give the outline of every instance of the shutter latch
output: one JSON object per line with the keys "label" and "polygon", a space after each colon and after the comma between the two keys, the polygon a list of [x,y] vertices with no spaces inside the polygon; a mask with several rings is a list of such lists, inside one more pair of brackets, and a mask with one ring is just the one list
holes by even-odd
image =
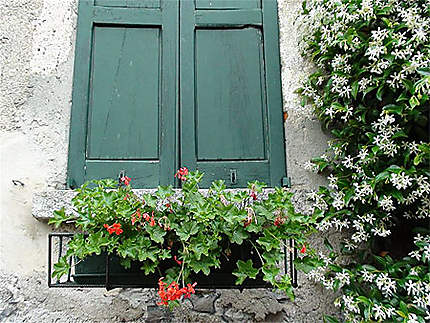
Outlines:
{"label": "shutter latch", "polygon": [[122,182],[121,179],[126,176],[126,172],[125,170],[121,170],[118,175],[118,183],[121,187]]}
{"label": "shutter latch", "polygon": [[285,187],[290,188],[291,186],[291,178],[289,177],[283,177],[281,181],[282,185],[282,187]]}
{"label": "shutter latch", "polygon": [[237,170],[235,169],[230,169],[230,180],[231,184],[237,184]]}

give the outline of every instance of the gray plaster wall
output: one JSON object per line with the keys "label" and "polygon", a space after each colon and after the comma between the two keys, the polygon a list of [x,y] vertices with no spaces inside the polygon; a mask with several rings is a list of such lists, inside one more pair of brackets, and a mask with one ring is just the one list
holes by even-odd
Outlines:
{"label": "gray plaster wall", "polygon": [[[201,322],[252,322],[257,321],[280,322],[319,322],[323,312],[337,313],[330,303],[333,297],[300,276],[296,302],[290,302],[284,295],[268,290],[255,290],[201,291],[190,300],[185,301],[182,307],[171,313],[155,306],[156,295],[153,290],[129,289],[116,289],[108,292],[102,289],[48,289],[46,281],[47,234],[53,230],[47,224],[32,217],[32,213],[51,212],[53,207],[70,196],[70,192],[64,192],[66,175],[69,120],[70,116],[77,0],[0,0],[0,107],[0,322],[140,322],[144,321]],[[288,167],[294,190],[298,192],[296,202],[298,207],[303,207],[303,193],[324,182],[322,178],[303,169],[304,161],[324,151],[327,139],[320,129],[319,123],[309,111],[300,107],[294,94],[301,78],[310,68],[301,58],[297,47],[298,35],[295,20],[301,1],[279,0],[284,108],[288,115],[285,127]],[[315,244],[319,243],[321,237],[315,237]]]}

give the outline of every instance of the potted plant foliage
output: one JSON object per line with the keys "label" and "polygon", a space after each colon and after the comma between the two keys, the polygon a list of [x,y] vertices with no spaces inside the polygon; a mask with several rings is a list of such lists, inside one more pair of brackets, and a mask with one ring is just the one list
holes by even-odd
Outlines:
{"label": "potted plant foliage", "polygon": [[279,265],[284,259],[285,244],[286,240],[293,239],[302,253],[306,253],[306,237],[311,233],[315,218],[296,213],[291,202],[291,193],[285,188],[264,189],[264,184],[257,182],[249,183],[247,190],[227,190],[222,180],[213,182],[208,190],[200,190],[198,185],[203,175],[197,171],[189,172],[184,166],[174,175],[182,181],[182,189],[160,186],[155,192],[139,196],[131,190],[130,178],[123,176],[119,184],[113,180],[100,180],[87,183],[77,190],[77,194],[72,200],[75,213],[67,215],[64,209],[56,211],[50,223],[58,226],[64,223],[73,223],[79,233],[75,234],[68,244],[67,252],[54,266],[53,277],[58,279],[70,271],[70,256],[78,259],[75,270],[75,279],[84,281],[94,279],[84,274],[89,271],[104,273],[105,255],[109,257],[113,279],[144,280],[143,286],[150,287],[158,286],[162,306],[194,293],[194,286],[203,287],[262,287],[272,286],[286,292],[289,297],[293,298],[292,286],[290,276],[280,270]]}

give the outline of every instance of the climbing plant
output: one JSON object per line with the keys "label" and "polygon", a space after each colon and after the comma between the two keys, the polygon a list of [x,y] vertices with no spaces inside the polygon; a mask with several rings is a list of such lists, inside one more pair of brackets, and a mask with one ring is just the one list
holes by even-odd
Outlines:
{"label": "climbing plant", "polygon": [[[346,237],[338,248],[327,241],[328,252],[315,257],[305,257],[300,267],[312,279],[320,282],[328,289],[342,292],[334,304],[340,306],[347,322],[391,321],[396,322],[428,322],[430,318],[430,233],[429,229],[430,207],[430,162],[429,124],[430,64],[430,3],[426,0],[304,0],[301,15],[302,37],[302,53],[314,63],[315,69],[298,91],[303,99],[302,104],[311,104],[323,127],[331,132],[332,138],[326,153],[308,162],[305,168],[327,175],[328,185],[309,195],[313,203],[313,216],[321,218],[316,227],[319,231],[342,230]],[[326,321],[335,322],[335,318],[326,315]]]}

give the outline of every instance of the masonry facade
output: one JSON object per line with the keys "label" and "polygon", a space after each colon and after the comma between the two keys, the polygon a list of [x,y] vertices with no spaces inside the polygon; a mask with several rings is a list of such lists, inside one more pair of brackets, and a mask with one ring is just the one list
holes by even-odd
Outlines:
{"label": "masonry facade", "polygon": [[[224,290],[204,291],[173,312],[162,311],[155,304],[155,290],[115,290],[107,292],[99,289],[89,290],[48,289],[46,284],[47,234],[54,229],[36,218],[46,216],[70,196],[66,183],[76,29],[77,0],[63,0],[59,6],[58,0],[16,0],[0,2],[0,18],[4,23],[0,27],[0,239],[0,321],[13,322],[110,322],[115,321],[138,322],[146,320],[221,322],[266,321],[309,322],[321,321],[321,314],[325,312],[335,313],[330,298],[321,288],[306,281],[300,275],[296,302],[292,303],[283,295],[266,290]],[[283,98],[283,108],[288,116],[284,126],[288,174],[292,178],[293,190],[297,192],[296,202],[299,209],[304,209],[304,192],[323,183],[322,177],[304,171],[301,167],[306,160],[324,151],[327,138],[320,130],[319,122],[306,110],[300,107],[293,93],[301,78],[310,68],[301,58],[297,47],[298,33],[295,18],[301,3],[293,0],[278,0]],[[315,244],[319,245],[323,237],[315,237]]]}

